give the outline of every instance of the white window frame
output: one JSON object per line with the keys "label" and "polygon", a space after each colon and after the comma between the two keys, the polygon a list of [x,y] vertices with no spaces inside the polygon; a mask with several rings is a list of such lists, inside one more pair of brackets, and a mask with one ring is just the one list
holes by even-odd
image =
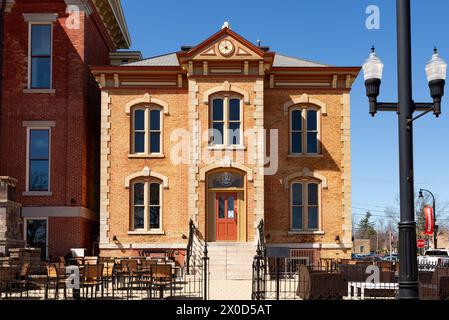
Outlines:
{"label": "white window frame", "polygon": [[[54,127],[54,123],[50,122],[45,122],[41,125],[39,125],[39,122],[31,123],[28,125],[25,121],[24,125],[26,128],[27,141],[26,146],[26,186],[25,190],[27,190],[22,194],[25,196],[52,196],[51,185],[51,172],[52,164],[51,166],[52,161],[51,157],[52,151],[52,127]],[[48,191],[30,191],[29,179],[30,177],[30,136],[31,130],[48,130],[49,136],[48,147],[49,151],[48,164],[49,168],[48,171]]]}
{"label": "white window frame", "polygon": [[[34,92],[39,93],[54,93],[53,84],[53,46],[54,36],[54,23],[57,19],[58,15],[56,14],[24,14],[24,18],[27,23],[28,21],[28,58],[27,89],[23,92],[30,93]],[[32,62],[31,58],[32,42],[32,25],[51,25],[50,52],[50,88],[32,88],[32,81],[31,77],[32,71]]]}
{"label": "white window frame", "polygon": [[[322,206],[321,195],[321,181],[316,180],[312,179],[297,179],[290,182],[290,197],[289,201],[290,213],[290,232],[319,232],[322,228],[321,219],[322,221],[321,210]],[[309,206],[308,201],[308,184],[317,184],[318,194],[318,227],[314,229],[308,229],[308,210]],[[302,184],[302,190],[303,204],[302,206],[303,210],[302,215],[303,229],[294,229],[293,226],[293,184]]]}
{"label": "white window frame", "polygon": [[[210,98],[209,109],[209,125],[208,123],[209,131],[209,147],[215,149],[244,149],[244,110],[243,98],[240,95],[232,94],[218,94],[214,95]],[[229,100],[236,99],[240,101],[240,144],[231,144],[229,140],[229,122],[237,122],[235,121],[229,121]],[[214,100],[223,100],[223,121],[224,125],[223,132],[224,135],[223,140],[223,144],[212,144],[213,136],[213,108]]]}
{"label": "white window frame", "polygon": [[41,220],[46,221],[46,257],[48,260],[49,254],[49,218],[47,217],[26,217],[24,218],[23,233],[23,239],[27,245],[27,224],[29,220],[33,220],[31,221],[38,220],[38,221]]}
{"label": "white window frame", "polygon": [[[149,106],[139,106],[132,108],[131,113],[131,156],[143,156],[164,157],[164,137],[163,139],[164,131],[164,122],[163,124],[164,115],[163,108],[156,105]],[[135,150],[135,112],[139,110],[144,110],[144,129],[145,133],[144,144],[144,153],[137,153]],[[160,132],[160,152],[150,152],[150,132]],[[153,110],[158,110],[160,118],[160,127],[159,131],[150,131],[150,112]]]}
{"label": "white window frame", "polygon": [[[295,106],[289,109],[289,155],[294,156],[316,156],[322,154],[321,139],[321,121],[322,113],[320,108],[313,106],[307,105],[309,106]],[[307,152],[308,145],[307,144],[307,134],[309,131],[307,125],[307,111],[312,110],[317,112],[317,153],[311,153]],[[293,152],[293,145],[292,138],[293,128],[292,124],[293,120],[292,113],[295,111],[301,111],[302,118],[302,122],[301,133],[302,149],[300,153]]]}
{"label": "white window frame", "polygon": [[[131,183],[130,192],[130,231],[137,233],[152,233],[159,234],[163,232],[163,182],[155,179],[137,179]],[[140,229],[134,229],[134,186],[137,184],[144,184],[144,228]],[[149,201],[150,197],[150,185],[154,183],[159,185],[159,228],[155,229],[151,229],[149,225],[150,219],[150,205]]]}

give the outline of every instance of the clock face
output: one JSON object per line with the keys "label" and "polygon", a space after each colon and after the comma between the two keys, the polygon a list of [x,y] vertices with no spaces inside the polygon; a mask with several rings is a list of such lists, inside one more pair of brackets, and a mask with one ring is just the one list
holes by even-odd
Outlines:
{"label": "clock face", "polygon": [[223,40],[223,41],[219,43],[219,50],[222,55],[227,56],[231,55],[234,51],[234,46],[232,42],[228,40]]}

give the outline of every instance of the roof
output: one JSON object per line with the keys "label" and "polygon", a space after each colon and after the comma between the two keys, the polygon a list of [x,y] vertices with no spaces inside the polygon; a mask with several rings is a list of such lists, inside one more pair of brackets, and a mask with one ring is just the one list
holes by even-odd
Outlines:
{"label": "roof", "polygon": [[279,54],[276,53],[275,58],[273,63],[273,67],[329,67],[329,65],[322,64],[315,62],[298,58]]}
{"label": "roof", "polygon": [[180,66],[179,63],[176,53],[170,53],[168,54],[163,55],[147,58],[136,62],[126,63],[128,64],[123,64],[123,66],[176,66],[176,67]]}
{"label": "roof", "polygon": [[[125,64],[122,66],[172,66],[176,67],[180,66],[178,60],[177,53],[168,53],[170,54],[161,55],[144,59],[139,61]],[[276,53],[273,65],[273,67],[328,67],[329,65],[322,64],[302,59],[279,54]]]}

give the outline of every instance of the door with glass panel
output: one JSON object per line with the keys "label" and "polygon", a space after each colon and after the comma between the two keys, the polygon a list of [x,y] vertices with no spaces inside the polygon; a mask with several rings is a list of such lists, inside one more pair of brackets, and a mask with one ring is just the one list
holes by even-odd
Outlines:
{"label": "door with glass panel", "polygon": [[237,241],[237,232],[238,210],[238,200],[237,193],[216,193],[216,241]]}
{"label": "door with glass panel", "polygon": [[41,257],[46,260],[47,256],[47,219],[26,219],[26,242],[29,247],[33,248],[37,248],[41,249]]}

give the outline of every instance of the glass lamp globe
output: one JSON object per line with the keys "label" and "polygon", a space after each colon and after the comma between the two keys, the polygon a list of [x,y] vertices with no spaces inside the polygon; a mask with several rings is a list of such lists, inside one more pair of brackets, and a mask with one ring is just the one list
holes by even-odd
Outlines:
{"label": "glass lamp globe", "polygon": [[382,80],[383,69],[384,65],[379,57],[376,55],[374,47],[373,47],[371,52],[368,58],[363,65],[364,78],[365,80],[376,79]]}
{"label": "glass lamp globe", "polygon": [[439,55],[437,50],[435,47],[434,53],[431,59],[428,63],[425,68],[428,82],[430,82],[436,80],[446,80],[447,64]]}

